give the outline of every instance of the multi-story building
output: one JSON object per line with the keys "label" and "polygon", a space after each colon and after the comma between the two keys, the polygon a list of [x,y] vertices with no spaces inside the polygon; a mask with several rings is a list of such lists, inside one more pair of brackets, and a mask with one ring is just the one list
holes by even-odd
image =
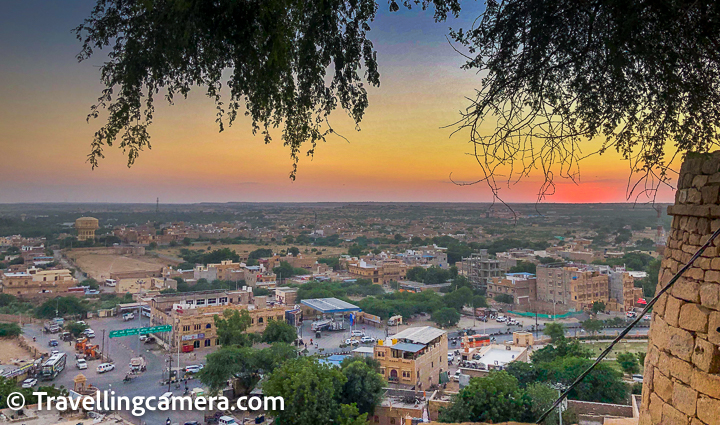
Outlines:
{"label": "multi-story building", "polygon": [[266,297],[253,297],[251,288],[245,287],[237,291],[218,290],[193,292],[178,294],[164,294],[155,296],[150,300],[151,320],[152,325],[172,325],[172,332],[156,335],[171,347],[179,348],[184,352],[202,348],[214,347],[220,344],[215,326],[215,316],[222,316],[226,310],[248,310],[252,322],[246,332],[262,332],[271,320],[285,320],[285,306],[267,306]]}
{"label": "multi-story building", "polygon": [[393,281],[397,281],[404,280],[406,276],[407,267],[403,262],[396,260],[384,260],[372,262],[368,262],[361,258],[359,261],[349,262],[348,267],[349,275],[355,278],[370,279],[373,283],[383,285]]}
{"label": "multi-story building", "polygon": [[374,348],[374,358],[380,363],[380,372],[389,383],[402,385],[420,390],[426,389],[434,384],[438,384],[440,373],[447,369],[447,362],[448,344],[447,335],[445,331],[429,326],[408,328],[390,337],[386,340],[380,340]]}
{"label": "multi-story building", "polygon": [[30,268],[26,271],[20,272],[9,272],[2,275],[2,292],[16,296],[20,298],[31,299],[42,298],[67,293],[70,288],[77,286],[78,282],[67,269],[57,269],[45,270],[34,268]]}
{"label": "multi-story building", "polygon": [[502,276],[505,272],[501,266],[501,261],[489,257],[487,250],[483,249],[462,259],[462,265],[461,269],[463,273],[476,288],[487,288],[493,278]]}
{"label": "multi-story building", "polygon": [[578,311],[592,306],[593,302],[598,301],[609,303],[609,278],[607,274],[603,274],[597,269],[591,266],[581,265],[570,265],[556,264],[554,265],[538,265],[536,272],[537,278],[537,299],[541,301],[565,305],[569,309]]}
{"label": "multi-story building", "polygon": [[617,311],[629,311],[633,309],[636,300],[634,283],[634,279],[631,274],[622,269],[617,269],[609,272],[609,285],[610,299],[616,301],[618,305]]}
{"label": "multi-story building", "polygon": [[507,294],[513,296],[513,303],[516,305],[530,306],[537,298],[536,288],[537,282],[535,275],[531,273],[509,273],[502,277],[493,277],[487,288],[487,295],[489,299],[501,294]]}

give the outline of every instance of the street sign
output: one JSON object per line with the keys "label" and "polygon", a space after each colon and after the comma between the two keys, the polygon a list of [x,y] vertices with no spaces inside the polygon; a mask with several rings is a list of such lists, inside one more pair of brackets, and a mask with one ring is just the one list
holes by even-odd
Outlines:
{"label": "street sign", "polygon": [[170,332],[172,329],[172,325],[163,325],[159,326],[126,329],[111,331],[109,334],[109,338],[122,337],[136,335],[142,335],[152,333]]}

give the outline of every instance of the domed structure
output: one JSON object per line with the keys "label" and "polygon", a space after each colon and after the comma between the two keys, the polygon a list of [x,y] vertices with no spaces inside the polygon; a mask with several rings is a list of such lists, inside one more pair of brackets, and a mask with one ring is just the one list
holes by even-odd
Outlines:
{"label": "domed structure", "polygon": [[95,218],[91,217],[82,217],[77,219],[75,223],[75,227],[78,233],[78,241],[84,241],[89,239],[94,240],[95,238],[95,232],[99,227],[99,220]]}

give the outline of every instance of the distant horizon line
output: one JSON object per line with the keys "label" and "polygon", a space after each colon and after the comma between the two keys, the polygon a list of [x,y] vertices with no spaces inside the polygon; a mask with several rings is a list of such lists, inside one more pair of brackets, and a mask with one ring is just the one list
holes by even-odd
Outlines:
{"label": "distant horizon line", "polygon": [[[495,204],[499,206],[508,205],[546,205],[550,204],[557,205],[659,205],[665,204],[670,205],[675,202],[634,202],[630,201],[622,202],[552,202],[548,201],[538,202],[516,202],[466,201],[228,201],[226,202],[160,202],[159,205],[221,205],[244,204],[353,204],[491,204]],[[37,205],[153,205],[157,205],[157,202],[94,202],[90,201],[80,202],[65,202],[49,201],[47,202],[0,202],[0,206]]]}

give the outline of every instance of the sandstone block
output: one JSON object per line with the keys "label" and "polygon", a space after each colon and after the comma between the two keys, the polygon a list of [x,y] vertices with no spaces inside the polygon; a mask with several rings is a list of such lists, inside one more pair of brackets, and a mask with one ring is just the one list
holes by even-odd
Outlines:
{"label": "sandstone block", "polygon": [[701,284],[700,291],[700,296],[701,304],[703,307],[717,310],[720,309],[720,284],[709,283]]}
{"label": "sandstone block", "polygon": [[665,311],[664,319],[666,323],[670,326],[677,327],[681,309],[686,302],[672,296],[669,296],[666,304]]}
{"label": "sandstone block", "polygon": [[720,161],[717,160],[719,159],[714,158],[713,159],[705,160],[703,164],[702,165],[702,173],[706,175],[710,175],[714,174],[718,172],[720,167]]}
{"label": "sandstone block", "polygon": [[697,406],[697,417],[704,422],[709,425],[720,425],[720,414],[717,412],[720,412],[720,400],[715,399],[703,396],[698,399]]}
{"label": "sandstone block", "polygon": [[671,380],[657,370],[655,370],[653,379],[653,383],[654,393],[658,395],[661,399],[667,402],[671,402],[672,398],[673,390],[673,385]]}
{"label": "sandstone block", "polygon": [[[693,267],[686,271],[683,275],[683,277],[686,277],[690,279],[698,280],[702,280],[704,279],[705,271],[698,267],[694,264]],[[693,254],[697,249],[698,248],[693,248]]]}
{"label": "sandstone block", "polygon": [[662,424],[685,425],[690,425],[690,418],[686,415],[672,406],[672,405],[666,403],[663,407],[662,414]]}
{"label": "sandstone block", "polygon": [[701,189],[702,204],[716,204],[718,200],[718,186],[706,186]]}
{"label": "sandstone block", "polygon": [[[682,278],[678,279],[672,288],[672,294],[673,296],[682,300],[698,303],[700,302],[699,290],[700,286],[698,282],[690,279],[686,275]],[[692,269],[687,272],[690,272],[694,269]],[[695,269],[702,271],[701,269]]]}
{"label": "sandstone block", "polygon": [[659,424],[662,419],[662,412],[664,404],[665,404],[661,398],[654,393],[650,394],[650,412],[651,422],[654,424]]}
{"label": "sandstone block", "polygon": [[685,361],[691,361],[695,345],[695,339],[690,332],[680,329],[672,327],[668,327],[669,339],[668,350],[669,348],[671,354],[676,356]]}
{"label": "sandstone block", "polygon": [[706,185],[709,179],[709,176],[705,175],[698,175],[693,178],[691,186],[695,188],[701,188]]}
{"label": "sandstone block", "polygon": [[694,188],[690,188],[688,189],[687,190],[687,194],[686,203],[689,204],[700,204],[702,201],[702,195],[700,191],[698,189]]}
{"label": "sandstone block", "polygon": [[691,384],[692,388],[700,393],[711,397],[720,399],[720,376],[715,374],[709,374],[694,368],[692,375]]}
{"label": "sandstone block", "polygon": [[715,311],[710,313],[709,319],[708,332],[708,340],[716,345],[720,343],[720,312]]}
{"label": "sandstone block", "polygon": [[716,373],[720,372],[720,352],[715,344],[712,343],[701,338],[695,338],[695,346],[692,357],[692,361],[695,366],[702,371],[709,373]]}
{"label": "sandstone block", "polygon": [[691,416],[695,416],[696,410],[696,405],[698,396],[698,392],[689,387],[678,382],[675,382],[673,386],[673,406],[684,414]]}
{"label": "sandstone block", "polygon": [[706,333],[708,324],[709,312],[698,305],[694,303],[686,303],[681,307],[679,319],[679,326],[684,329],[691,331]]}
{"label": "sandstone block", "polygon": [[720,283],[720,271],[714,270],[708,270],[705,274],[704,280],[707,282],[716,283]]}
{"label": "sandstone block", "polygon": [[664,315],[666,310],[665,308],[668,297],[667,292],[659,297],[654,307],[653,306],[654,313],[661,315]]}

